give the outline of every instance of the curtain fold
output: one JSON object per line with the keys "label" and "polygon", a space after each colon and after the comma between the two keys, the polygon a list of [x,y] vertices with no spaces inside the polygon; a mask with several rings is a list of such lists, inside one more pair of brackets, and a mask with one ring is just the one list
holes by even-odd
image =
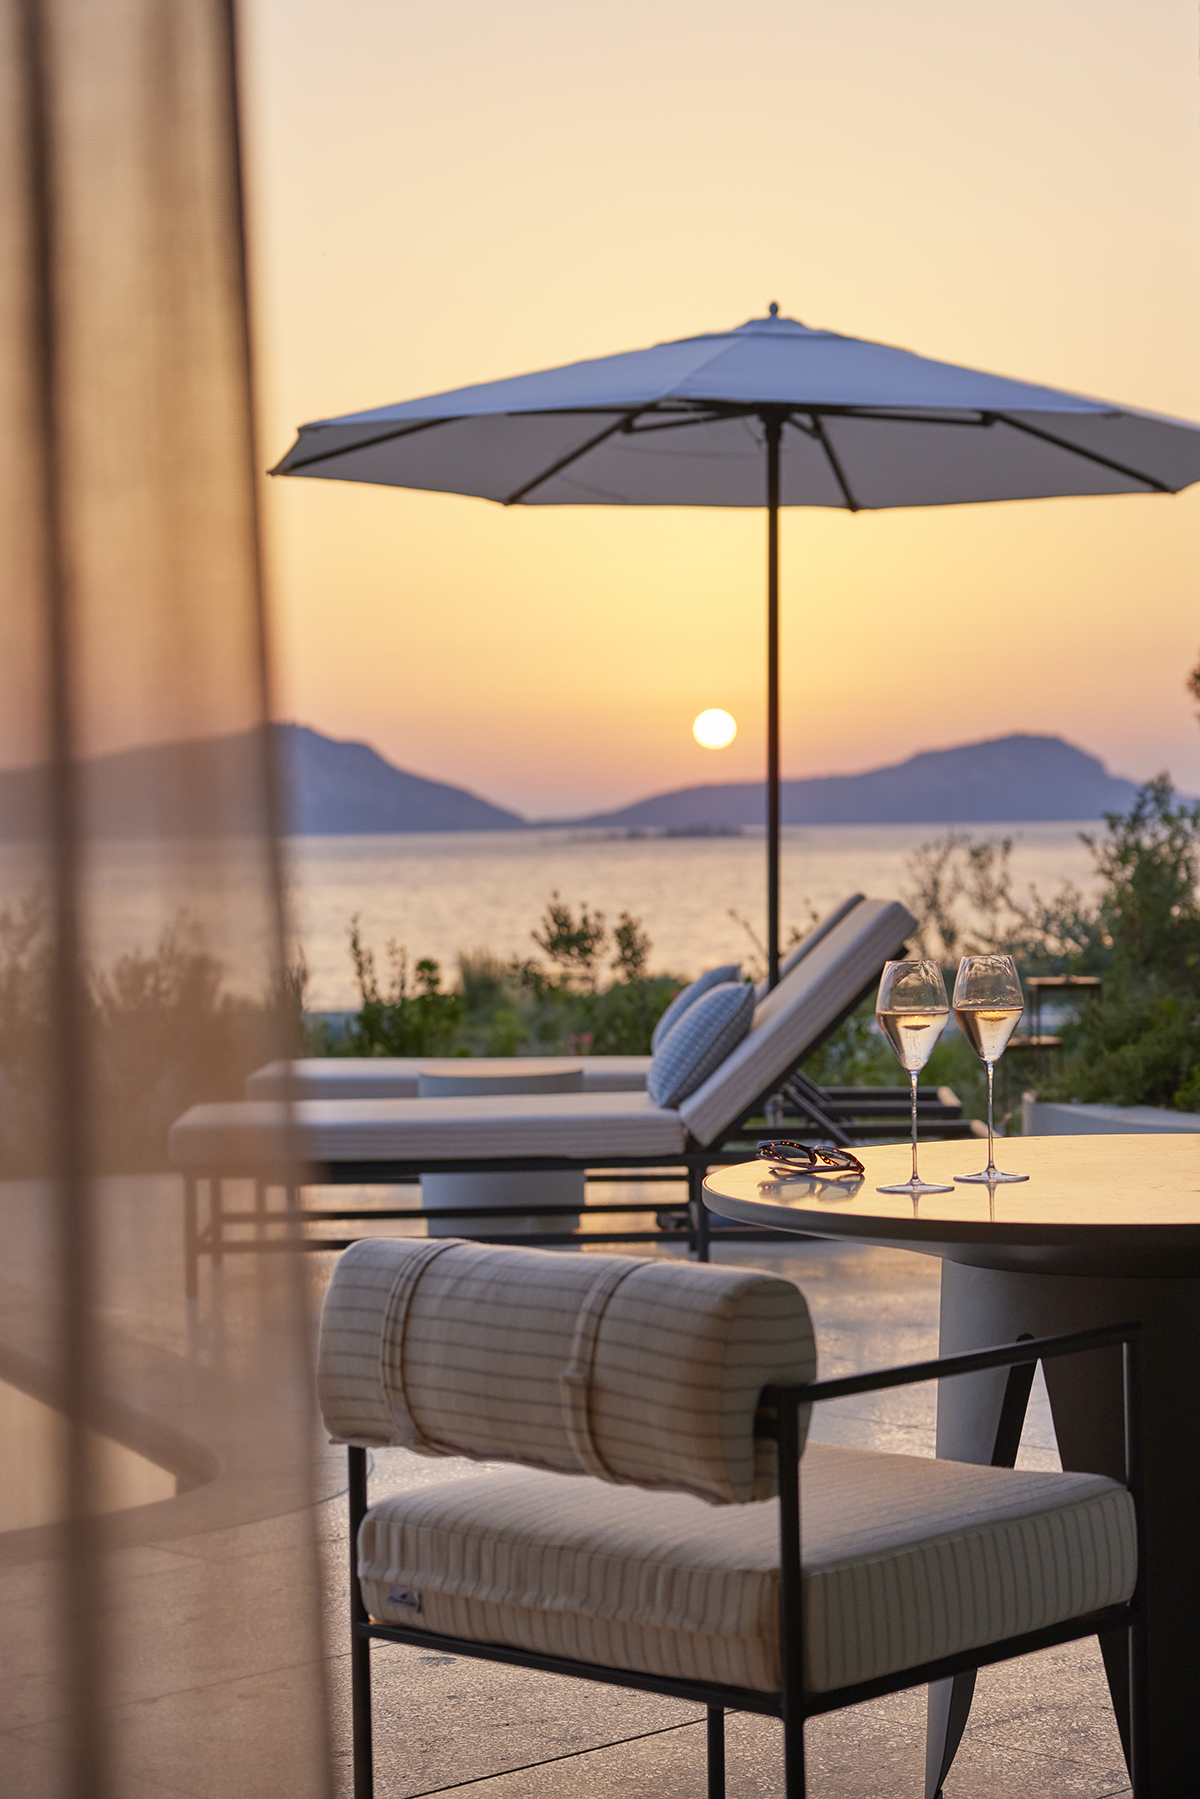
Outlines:
{"label": "curtain fold", "polygon": [[223,1205],[248,1216],[233,1254],[203,1262],[197,1296],[189,1298],[184,1257],[185,1186],[167,1156],[167,1128],[193,1102],[240,1097],[247,1072],[293,1047],[299,1017],[284,952],[257,526],[233,13],[227,0],[0,0],[0,1617],[0,1788],[8,1799],[158,1799],[178,1795],[319,1797],[330,1791],[314,1502],[319,1461],[311,1387],[312,1285],[295,1240],[293,1170],[278,1165],[222,1186]]}

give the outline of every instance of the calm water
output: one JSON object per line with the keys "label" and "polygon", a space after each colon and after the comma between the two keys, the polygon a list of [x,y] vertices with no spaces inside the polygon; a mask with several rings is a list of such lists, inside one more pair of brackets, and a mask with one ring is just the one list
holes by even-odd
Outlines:
{"label": "calm water", "polygon": [[[765,865],[762,837],[626,840],[555,831],[295,838],[289,846],[295,920],[312,975],[308,1003],[315,1009],[337,1009],[356,1002],[345,936],[350,917],[358,911],[365,940],[382,952],[386,939],[395,938],[414,956],[431,955],[452,972],[459,951],[484,947],[501,956],[537,954],[529,937],[554,889],[575,908],[585,901],[613,923],[624,908],[639,917],[653,940],[652,969],[689,975],[717,962],[740,960],[754,949],[732,909],[763,934]],[[825,826],[787,828],[783,834],[782,883],[784,924],[804,925],[811,906],[822,912],[855,889],[880,898],[901,897],[907,859],[921,844],[945,834],[938,826]],[[1000,827],[961,827],[977,837],[1014,837],[1012,866],[1019,894],[1031,882],[1050,892],[1064,879],[1088,886],[1092,861],[1077,835],[1094,824],[1038,823]]]}
{"label": "calm water", "polygon": [[[651,970],[686,975],[755,953],[736,911],[762,936],[765,916],[765,855],[762,837],[634,840],[559,831],[297,838],[287,845],[292,916],[311,971],[308,1005],[317,1010],[338,1010],[356,1004],[346,927],[357,911],[365,939],[381,954],[389,937],[405,945],[411,957],[434,956],[451,977],[459,951],[486,948],[504,958],[537,954],[530,938],[554,889],[575,909],[584,901],[614,923],[623,909],[640,918],[652,941]],[[125,952],[153,949],[161,932],[182,914],[199,924],[235,987],[260,992],[271,944],[261,845],[227,840],[220,843],[105,842],[94,846],[89,859],[88,946],[94,962],[103,967]],[[784,936],[856,889],[880,898],[902,897],[908,857],[922,844],[946,833],[938,826],[822,826],[785,829],[782,856]],[[1088,886],[1092,862],[1077,833],[1096,826],[1041,822],[1003,827],[961,827],[976,837],[1014,837],[1012,866],[1018,893],[1032,882],[1050,892],[1064,879]],[[0,908],[45,885],[45,871],[30,846],[6,844],[0,857]]]}

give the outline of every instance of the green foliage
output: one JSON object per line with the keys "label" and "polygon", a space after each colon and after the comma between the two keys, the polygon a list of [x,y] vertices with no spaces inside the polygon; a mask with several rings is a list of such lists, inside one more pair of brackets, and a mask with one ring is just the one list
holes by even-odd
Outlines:
{"label": "green foliage", "polygon": [[[167,1169],[166,1138],[171,1123],[191,1104],[242,1097],[246,1076],[263,1062],[302,1046],[301,1014],[305,973],[301,960],[261,999],[233,992],[198,923],[181,911],[152,949],[127,952],[107,968],[86,968],[78,1015],[70,1023],[83,1045],[93,1166],[101,1173]],[[49,910],[36,893],[0,911],[0,1166],[7,1177],[45,1172],[54,1163],[46,1107],[54,1035],[63,1022],[56,1014]]]}
{"label": "green foliage", "polygon": [[362,942],[357,915],[350,926],[350,951],[360,996],[360,1010],[345,1035],[333,1043],[327,1035],[312,1040],[310,1053],[345,1055],[401,1055],[648,1054],[653,1027],[682,983],[674,977],[647,973],[652,946],[640,920],[623,911],[610,937],[603,915],[583,905],[576,914],[555,891],[532,938],[551,963],[517,957],[507,963],[486,950],[459,952],[459,989],[443,992],[439,966],[427,959],[416,963],[415,982],[410,984],[406,952],[393,941],[386,946],[392,985],[382,994],[373,952]]}
{"label": "green foliage", "polygon": [[[1043,1096],[1126,1105],[1149,1104],[1200,1110],[1200,805],[1179,799],[1165,774],[1141,787],[1128,814],[1105,814],[1105,835],[1080,834],[1091,851],[1101,890],[1093,902],[1066,882],[1047,899],[1032,888],[1021,898],[1013,892],[1009,863],[1011,839],[975,841],[957,832],[923,846],[909,861],[910,888],[903,897],[919,919],[922,951],[948,963],[957,954],[997,949],[1014,955],[1023,974],[1084,973],[1102,977],[1102,997],[1082,1004],[1077,1020],[1061,1027],[1065,1053],[1060,1075],[1040,1078]],[[951,1037],[939,1044],[927,1078],[938,1079],[936,1058],[945,1058],[956,1041]],[[949,1078],[962,1098],[968,1098],[958,1080]]]}
{"label": "green foliage", "polygon": [[562,977],[569,983],[574,982],[587,991],[596,992],[598,978],[598,962],[609,941],[603,914],[589,912],[586,903],[582,905],[577,920],[555,890],[547,907],[540,931],[531,932],[532,939],[562,972]]}
{"label": "green foliage", "polygon": [[362,942],[358,913],[349,926],[350,951],[362,1007],[345,1036],[343,1053],[352,1056],[436,1056],[450,1054],[467,1008],[461,995],[441,991],[441,970],[436,960],[420,958],[410,978],[407,951],[393,939],[385,946],[391,983],[386,990],[381,989],[373,950]]}
{"label": "green foliage", "polygon": [[1162,982],[1172,989],[1200,987],[1200,804],[1177,800],[1168,777],[1163,775],[1142,787],[1128,816],[1105,814],[1109,837],[1100,843],[1085,835],[1106,888],[1098,911],[1103,928],[1103,948],[1112,952],[1107,959],[1114,969],[1141,981]]}

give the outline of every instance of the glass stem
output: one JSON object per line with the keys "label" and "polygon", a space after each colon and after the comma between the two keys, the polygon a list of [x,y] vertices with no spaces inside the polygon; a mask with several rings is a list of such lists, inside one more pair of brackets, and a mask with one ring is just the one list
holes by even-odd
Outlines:
{"label": "glass stem", "polygon": [[994,1062],[989,1060],[986,1064],[987,1074],[987,1113],[988,1135],[988,1160],[987,1173],[989,1177],[995,1175],[994,1156],[993,1095],[994,1069]]}
{"label": "glass stem", "polygon": [[918,1075],[919,1071],[910,1071],[911,1095],[912,1166],[912,1179],[915,1184],[918,1179],[918,1146],[917,1101]]}

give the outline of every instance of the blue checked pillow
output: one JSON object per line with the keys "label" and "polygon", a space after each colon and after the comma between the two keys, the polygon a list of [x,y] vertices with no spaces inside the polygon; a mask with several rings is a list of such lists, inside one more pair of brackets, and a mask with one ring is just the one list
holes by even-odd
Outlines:
{"label": "blue checked pillow", "polygon": [[662,1042],[687,1009],[716,985],[739,981],[741,972],[739,965],[723,965],[707,971],[678,993],[663,1012],[654,1029],[651,1038],[651,1050],[656,1052]]}
{"label": "blue checked pillow", "polygon": [[702,1085],[749,1032],[756,1002],[754,986],[739,982],[727,982],[710,988],[685,1011],[654,1052],[647,1082],[648,1095],[654,1105],[671,1109]]}

